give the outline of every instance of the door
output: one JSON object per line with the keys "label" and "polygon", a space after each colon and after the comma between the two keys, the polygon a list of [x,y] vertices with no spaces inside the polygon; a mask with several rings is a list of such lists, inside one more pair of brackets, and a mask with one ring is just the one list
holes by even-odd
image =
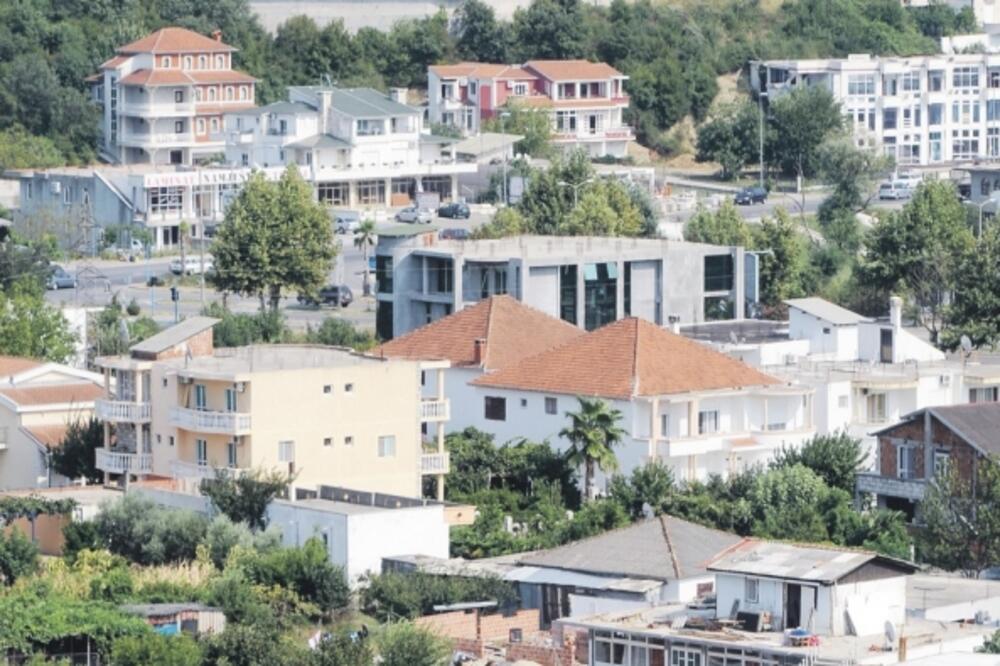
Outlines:
{"label": "door", "polygon": [[195,409],[199,411],[205,411],[207,408],[207,398],[205,385],[197,384],[195,386]]}
{"label": "door", "polygon": [[183,164],[183,151],[177,150],[171,150],[170,153],[170,164]]}
{"label": "door", "polygon": [[589,134],[596,134],[598,127],[598,117],[595,115],[590,115],[589,118],[588,124]]}
{"label": "door", "polygon": [[784,624],[786,629],[799,627],[801,623],[801,585],[788,583],[785,587],[785,619]]}

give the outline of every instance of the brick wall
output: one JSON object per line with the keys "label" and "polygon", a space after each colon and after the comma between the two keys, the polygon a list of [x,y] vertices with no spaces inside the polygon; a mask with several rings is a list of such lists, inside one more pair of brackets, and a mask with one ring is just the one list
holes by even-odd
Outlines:
{"label": "brick wall", "polygon": [[161,360],[173,358],[178,358],[184,356],[190,350],[192,357],[207,356],[211,356],[214,351],[212,328],[209,328],[157,355],[156,360]]}
{"label": "brick wall", "polygon": [[[922,417],[913,421],[901,424],[879,437],[879,468],[882,476],[897,478],[897,448],[893,440],[907,439],[914,443],[917,449],[915,455],[916,478],[924,479],[924,421]],[[958,472],[962,479],[968,482],[973,478],[974,462],[979,453],[967,444],[936,419],[932,419],[932,440],[935,448],[943,448],[948,450],[950,457],[950,463]]]}
{"label": "brick wall", "polygon": [[539,609],[525,609],[507,617],[500,613],[480,616],[479,638],[487,641],[494,640],[508,640],[511,629],[520,629],[524,636],[538,631],[540,626]]}
{"label": "brick wall", "polygon": [[476,611],[455,611],[419,617],[415,620],[416,624],[438,635],[452,640],[454,649],[482,657],[486,642],[508,642],[511,629],[520,629],[524,637],[538,632],[540,621],[539,611],[535,609],[525,609],[506,617],[502,613],[480,614]]}
{"label": "brick wall", "polygon": [[511,661],[518,661],[522,660],[535,662],[542,666],[572,666],[576,663],[586,663],[587,659],[586,651],[582,654],[583,660],[579,662],[575,643],[571,635],[561,644],[549,644],[521,643],[511,644],[506,653],[506,660]]}
{"label": "brick wall", "polygon": [[477,613],[473,611],[455,611],[419,617],[415,621],[416,625],[423,627],[440,636],[456,639],[477,639]]}

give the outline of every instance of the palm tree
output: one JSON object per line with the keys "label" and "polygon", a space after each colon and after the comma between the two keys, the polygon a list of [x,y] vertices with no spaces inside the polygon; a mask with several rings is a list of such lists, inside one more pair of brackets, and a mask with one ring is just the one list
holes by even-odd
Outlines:
{"label": "palm tree", "polygon": [[370,294],[369,279],[369,273],[368,250],[370,246],[374,246],[376,239],[376,230],[374,220],[368,219],[361,222],[354,234],[354,246],[361,249],[363,253],[364,271],[363,294],[366,296]]}
{"label": "palm tree", "polygon": [[558,434],[571,442],[571,446],[567,453],[568,460],[574,465],[585,465],[584,488],[584,500],[590,500],[593,496],[594,465],[606,472],[616,470],[618,466],[613,447],[621,443],[626,432],[618,424],[622,418],[622,413],[599,398],[590,399],[579,397],[580,409],[576,412],[565,412],[572,423]]}

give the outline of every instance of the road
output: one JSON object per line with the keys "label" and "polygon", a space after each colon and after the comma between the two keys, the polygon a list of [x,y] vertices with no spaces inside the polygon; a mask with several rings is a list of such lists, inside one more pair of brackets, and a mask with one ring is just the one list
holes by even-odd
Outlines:
{"label": "road", "polygon": [[[794,193],[778,192],[772,192],[765,203],[736,207],[741,215],[749,221],[757,221],[764,217],[770,217],[774,215],[776,209],[782,208],[794,216],[804,213],[808,215],[816,214],[822,202],[830,193],[825,191],[813,191],[805,193],[804,204],[802,198]],[[907,202],[903,201],[881,201],[874,198],[868,206],[873,209],[886,209],[895,210],[900,208]],[[697,207],[689,210],[675,212],[670,216],[673,221],[687,221],[697,213]],[[731,199],[731,196],[720,194],[716,200]]]}

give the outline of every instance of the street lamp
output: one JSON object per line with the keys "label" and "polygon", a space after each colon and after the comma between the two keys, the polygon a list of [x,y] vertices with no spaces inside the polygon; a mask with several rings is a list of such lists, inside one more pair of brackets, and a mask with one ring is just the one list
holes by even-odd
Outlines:
{"label": "street lamp", "polygon": [[565,181],[558,181],[557,184],[562,187],[568,187],[572,189],[574,194],[574,208],[576,208],[578,204],[578,194],[579,188],[588,183],[593,182],[594,178],[590,177],[576,184]]}
{"label": "street lamp", "polygon": [[[503,156],[502,179],[502,197],[504,205],[509,205],[509,189],[507,179],[507,151],[504,147]],[[505,120],[511,116],[510,112],[500,112],[501,134],[505,136]]]}

